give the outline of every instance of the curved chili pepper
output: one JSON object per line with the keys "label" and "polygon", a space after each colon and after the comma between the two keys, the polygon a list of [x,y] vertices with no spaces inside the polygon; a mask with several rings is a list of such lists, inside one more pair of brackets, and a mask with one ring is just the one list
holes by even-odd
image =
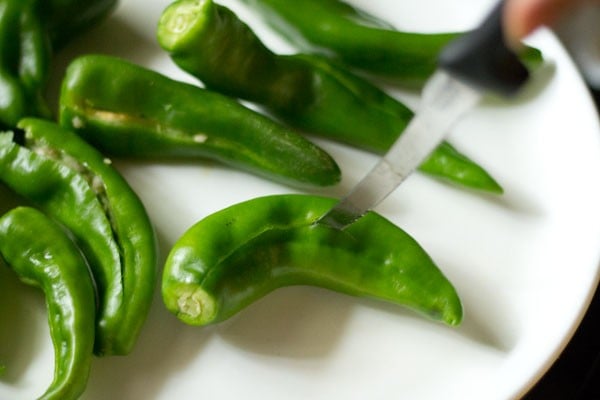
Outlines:
{"label": "curved chili pepper", "polygon": [[101,154],[74,133],[51,122],[35,119],[23,119],[17,126],[25,131],[20,145],[13,141],[13,133],[0,133],[0,180],[14,191],[32,202],[61,223],[72,232],[90,265],[97,288],[99,300],[95,350],[98,355],[125,354],[131,350],[148,313],[152,298],[156,275],[156,243],[153,230],[142,203],[124,179]]}
{"label": "curved chili pepper", "polygon": [[[438,55],[442,48],[464,32],[438,33],[423,33],[398,31],[388,24],[340,0],[298,0],[292,8],[287,0],[242,0],[262,15],[267,23],[304,51],[325,54],[338,60],[351,67],[410,86],[420,85],[433,73],[437,66]],[[542,56],[540,50],[530,47],[524,47],[521,56],[526,63],[532,66],[542,63]]]}
{"label": "curved chili pepper", "polygon": [[48,320],[55,354],[54,379],[39,400],[76,400],[83,392],[87,384],[93,352],[95,317],[95,297],[93,283],[85,260],[79,250],[67,235],[56,223],[37,210],[27,207],[19,207],[10,211],[0,218],[0,255],[24,283],[40,287],[45,295],[48,312]]}
{"label": "curved chili pepper", "polygon": [[104,152],[111,155],[162,158],[211,158],[274,180],[296,185],[300,184],[322,186],[336,184],[340,178],[340,170],[334,160],[324,151],[300,135],[227,97],[195,86],[172,80],[158,73],[113,57],[103,56],[84,56],[72,62],[67,71],[60,96],[60,120],[62,125],[73,129]]}
{"label": "curved chili pepper", "polygon": [[13,128],[22,117],[31,116],[50,117],[50,111],[43,97],[43,90],[49,74],[50,51],[50,44],[38,12],[38,0],[0,0],[0,92],[2,96],[0,103],[0,127],[7,128]]}
{"label": "curved chili pepper", "polygon": [[462,307],[454,288],[418,243],[401,229],[374,212],[369,213],[343,231],[314,223],[335,203],[333,199],[304,195],[277,195],[254,199],[227,208],[209,216],[195,224],[176,242],[167,259],[163,273],[162,290],[163,299],[168,309],[184,322],[193,325],[205,325],[225,320],[259,298],[277,288],[294,285],[313,285],[356,296],[367,296],[406,306],[449,325],[458,325],[462,317]]}
{"label": "curved chili pepper", "polygon": [[[378,152],[386,151],[407,125],[413,114],[408,108],[375,86],[324,59],[306,55],[283,56],[272,53],[249,28],[232,11],[211,1],[178,0],[166,8],[159,22],[157,36],[161,45],[182,69],[197,77],[208,87],[228,95],[259,103],[292,126],[362,148]],[[420,168],[423,172],[449,180],[456,184],[497,193],[502,192],[502,187],[483,169],[446,143],[433,152]]]}

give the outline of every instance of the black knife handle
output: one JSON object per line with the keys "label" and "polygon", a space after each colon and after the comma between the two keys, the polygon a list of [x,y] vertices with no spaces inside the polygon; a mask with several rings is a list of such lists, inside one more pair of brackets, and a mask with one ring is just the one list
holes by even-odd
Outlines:
{"label": "black knife handle", "polygon": [[439,66],[456,78],[468,84],[484,90],[494,92],[503,96],[513,96],[529,78],[529,71],[514,52],[506,45],[502,27],[502,17],[504,1],[500,1],[480,26],[449,43],[442,51],[439,58]]}

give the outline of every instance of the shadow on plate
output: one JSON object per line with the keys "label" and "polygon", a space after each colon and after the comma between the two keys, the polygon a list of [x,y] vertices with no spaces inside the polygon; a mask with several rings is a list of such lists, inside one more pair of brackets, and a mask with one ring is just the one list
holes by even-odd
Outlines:
{"label": "shadow on plate", "polygon": [[320,288],[304,286],[293,286],[278,289],[241,311],[236,315],[218,326],[218,333],[224,340],[246,351],[280,357],[307,358],[321,358],[326,356],[335,348],[344,332],[353,309],[352,302],[347,301],[347,296]]}
{"label": "shadow on plate", "polygon": [[50,343],[49,329],[47,325],[47,316],[43,294],[41,290],[26,285],[19,281],[17,275],[6,266],[0,258],[0,280],[1,284],[0,297],[0,345],[0,364],[6,368],[2,378],[2,382],[13,385],[18,385],[28,368],[35,360],[42,347]]}
{"label": "shadow on plate", "polygon": [[[477,274],[469,274],[469,265],[462,268],[451,268],[453,275],[451,279],[455,284],[463,305],[464,315],[462,324],[457,328],[457,332],[470,340],[501,352],[507,353],[516,345],[518,338],[518,329],[517,322],[510,309],[508,304],[504,304],[498,288],[487,282],[477,279]],[[449,265],[441,260],[439,265]],[[458,275],[463,271],[463,275]]]}

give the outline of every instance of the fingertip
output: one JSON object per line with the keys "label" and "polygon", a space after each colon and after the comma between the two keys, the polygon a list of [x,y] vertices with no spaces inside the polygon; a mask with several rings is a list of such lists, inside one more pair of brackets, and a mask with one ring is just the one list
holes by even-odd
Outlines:
{"label": "fingertip", "polygon": [[520,46],[520,41],[539,27],[544,26],[550,26],[554,24],[584,0],[507,0],[504,7],[503,20],[505,35],[508,45],[512,47],[516,46]]}
{"label": "fingertip", "polygon": [[523,45],[521,41],[536,28],[535,22],[535,18],[531,19],[531,12],[533,4],[536,0],[507,0],[504,7],[503,14],[503,26],[505,39],[508,46],[513,49],[518,50],[522,49]]}

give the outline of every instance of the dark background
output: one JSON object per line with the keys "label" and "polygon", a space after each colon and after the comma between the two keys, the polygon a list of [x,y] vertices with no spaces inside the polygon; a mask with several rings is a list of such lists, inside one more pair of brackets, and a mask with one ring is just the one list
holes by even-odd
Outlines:
{"label": "dark background", "polygon": [[[600,400],[600,289],[597,289],[591,304],[581,324],[566,348],[550,369],[522,400]],[[593,97],[600,117],[600,89],[595,90],[589,89]]]}

